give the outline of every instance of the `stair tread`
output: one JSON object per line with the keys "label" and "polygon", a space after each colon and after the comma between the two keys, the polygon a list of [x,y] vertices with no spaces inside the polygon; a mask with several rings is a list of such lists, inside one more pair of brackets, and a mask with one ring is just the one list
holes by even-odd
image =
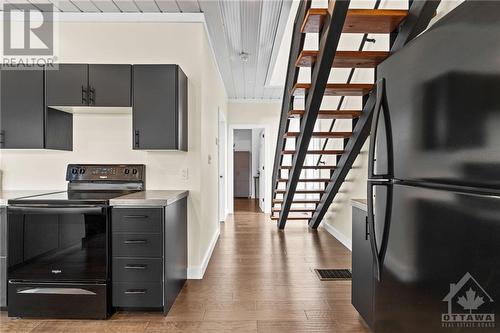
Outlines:
{"label": "stair tread", "polygon": [[[302,169],[335,169],[336,166],[330,165],[320,165],[316,166],[303,166]],[[292,166],[286,165],[281,165],[280,168],[281,169],[289,170],[293,167]]]}
{"label": "stair tread", "polygon": [[[384,9],[349,9],[344,24],[343,33],[391,33],[398,27],[408,14],[408,10]],[[328,10],[325,8],[310,8],[307,13],[301,28],[302,33],[318,33],[322,28],[325,20],[328,14]]]}
{"label": "stair tread", "polygon": [[[291,212],[305,212],[305,213],[310,212],[314,212],[317,210],[313,208],[306,209],[308,208],[292,208],[288,211]],[[272,208],[272,212],[280,212],[281,210],[281,208]]]}
{"label": "stair tread", "polygon": [[[326,96],[362,96],[368,94],[372,90],[374,86],[373,84],[355,83],[327,83],[324,94]],[[295,96],[304,96],[307,90],[311,88],[311,83],[296,83],[292,89],[291,93]]]}
{"label": "stair tread", "polygon": [[[299,182],[329,182],[330,180],[330,178],[311,178],[307,179],[299,179]],[[286,178],[280,178],[276,181],[281,182],[286,182],[290,179]]]}
{"label": "stair tread", "polygon": [[[374,68],[389,56],[391,52],[383,51],[337,51],[335,55],[332,67],[337,68]],[[302,50],[296,62],[296,67],[310,67],[314,64],[319,53],[319,51],[311,50]]]}
{"label": "stair tread", "polygon": [[[317,199],[293,199],[292,202],[292,204],[315,204],[319,203],[319,200]],[[273,204],[279,204],[283,203],[283,199],[273,199]]]}
{"label": "stair tread", "polygon": [[[318,114],[318,119],[348,119],[359,118],[363,112],[359,110],[320,110]],[[299,118],[304,115],[305,111],[303,110],[294,109],[289,111],[288,116],[294,118]]]}
{"label": "stair tread", "polygon": [[[351,132],[347,132],[337,131],[329,132],[325,131],[327,132],[313,132],[312,137],[319,138],[347,138],[351,137],[353,133]],[[300,132],[286,132],[284,136],[286,138],[295,138],[299,136]]]}
{"label": "stair tread", "polygon": [[[344,153],[344,150],[309,150],[308,149],[307,154],[316,155],[340,155]],[[289,155],[291,154],[295,154],[296,150],[283,150],[283,154]]]}
{"label": "stair tread", "polygon": [[[309,220],[313,217],[309,216],[308,217],[304,216],[306,217],[287,217],[287,220]],[[277,220],[280,218],[276,216],[271,216],[271,220]]]}
{"label": "stair tread", "polygon": [[[299,190],[295,190],[295,193],[302,194],[311,194],[324,193],[324,189],[314,189],[316,190],[307,189],[305,190],[301,189]],[[275,189],[275,193],[282,194],[286,192],[286,190],[284,189]]]}

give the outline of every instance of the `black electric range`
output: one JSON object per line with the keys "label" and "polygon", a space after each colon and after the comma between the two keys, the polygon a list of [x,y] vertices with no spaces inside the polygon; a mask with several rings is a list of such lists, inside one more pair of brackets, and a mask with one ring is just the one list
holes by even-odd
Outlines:
{"label": "black electric range", "polygon": [[8,316],[23,317],[90,318],[106,318],[111,312],[109,299],[110,291],[110,213],[109,200],[129,193],[145,190],[145,165],[97,165],[83,164],[81,165],[68,165],[66,176],[68,187],[66,191],[9,200],[7,226],[8,224]]}

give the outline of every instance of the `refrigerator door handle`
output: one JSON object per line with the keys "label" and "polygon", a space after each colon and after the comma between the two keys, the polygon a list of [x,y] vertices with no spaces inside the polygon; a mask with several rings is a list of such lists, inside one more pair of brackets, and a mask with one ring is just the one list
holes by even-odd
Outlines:
{"label": "refrigerator door handle", "polygon": [[[369,148],[368,171],[368,179],[389,179],[393,177],[393,147],[392,132],[389,115],[388,104],[386,94],[385,78],[378,80],[375,88],[377,96],[371,128],[371,135]],[[377,138],[378,127],[381,111],[384,116],[385,133],[387,146],[387,174],[376,174],[375,169],[375,153]]]}
{"label": "refrigerator door handle", "polygon": [[[368,229],[368,234],[370,241],[374,262],[374,276],[377,281],[380,281],[383,263],[387,248],[391,219],[392,195],[392,190],[393,184],[389,182],[379,181],[372,181],[368,183],[367,211]],[[387,188],[384,207],[384,222],[383,220],[381,239],[377,239],[376,228],[381,221],[376,221],[374,208],[373,195],[375,186],[385,187]],[[382,200],[384,198],[378,198],[378,200]]]}

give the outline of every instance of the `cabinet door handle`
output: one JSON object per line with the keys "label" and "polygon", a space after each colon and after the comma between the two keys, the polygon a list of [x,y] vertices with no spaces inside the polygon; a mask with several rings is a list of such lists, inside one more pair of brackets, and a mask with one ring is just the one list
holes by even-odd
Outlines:
{"label": "cabinet door handle", "polygon": [[145,244],[147,243],[147,240],[126,240],[125,239],[124,244],[128,245]]}
{"label": "cabinet door handle", "polygon": [[82,86],[82,103],[83,105],[87,105],[88,89],[88,87],[85,87],[83,84]]}
{"label": "cabinet door handle", "polygon": [[126,264],[125,269],[128,269],[143,270],[147,269],[147,265],[127,265]]}
{"label": "cabinet door handle", "polygon": [[3,148],[5,143],[5,132],[6,131],[2,130],[0,132],[0,148]]}
{"label": "cabinet door handle", "polygon": [[123,292],[126,294],[146,294],[147,290],[148,289],[130,289]]}
{"label": "cabinet door handle", "polygon": [[95,89],[94,87],[90,87],[89,92],[90,90],[89,104],[90,106],[94,105],[95,107]]}
{"label": "cabinet door handle", "polygon": [[123,216],[125,218],[136,219],[136,218],[145,219],[149,217],[146,215],[127,215]]}
{"label": "cabinet door handle", "polygon": [[134,135],[135,137],[134,142],[135,148],[139,148],[139,131],[137,130],[135,130]]}

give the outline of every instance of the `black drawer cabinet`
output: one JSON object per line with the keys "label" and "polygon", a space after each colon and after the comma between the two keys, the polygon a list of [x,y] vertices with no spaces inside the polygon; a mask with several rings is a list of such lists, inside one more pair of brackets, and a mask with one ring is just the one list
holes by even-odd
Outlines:
{"label": "black drawer cabinet", "polygon": [[0,66],[0,148],[9,149],[47,149],[72,150],[73,115],[68,113],[46,107],[44,96],[44,90],[45,72],[43,68],[37,69],[16,69]]}
{"label": "black drawer cabinet", "polygon": [[155,308],[162,307],[163,303],[163,290],[161,281],[155,282],[142,282],[138,281],[138,282],[113,283],[113,303],[115,307],[131,308],[135,307],[140,308]]}
{"label": "black drawer cabinet", "polygon": [[108,107],[131,107],[131,65],[109,64],[59,64],[58,69],[46,71],[46,87],[47,105],[55,108],[62,107],[95,106]]}
{"label": "black drawer cabinet", "polygon": [[114,233],[112,239],[112,245],[113,255],[117,256],[136,257],[150,257],[159,258],[162,256],[163,248],[163,236],[161,233],[157,234],[116,233]]}
{"label": "black drawer cabinet", "polygon": [[177,150],[188,151],[187,132],[187,78],[178,65],[133,65],[133,148],[149,150]]}
{"label": "black drawer cabinet", "polygon": [[132,208],[122,207],[113,207],[112,212],[112,298],[114,307],[131,309],[152,308],[160,309],[167,313],[184,284],[187,277],[187,199],[183,198],[165,207],[136,207]]}
{"label": "black drawer cabinet", "polygon": [[115,209],[113,213],[113,232],[137,232],[160,233],[162,232],[162,215],[163,211],[162,209],[140,208],[123,208],[119,209]]}
{"label": "black drawer cabinet", "polygon": [[352,209],[352,303],[366,323],[371,327],[373,320],[373,303],[374,281],[374,266],[371,245],[368,233],[367,212],[354,206]]}
{"label": "black drawer cabinet", "polygon": [[158,277],[162,277],[163,262],[161,258],[153,258],[114,257],[112,263],[113,277],[113,281],[120,282],[125,282],[129,281],[134,282],[153,282],[158,281]]}

